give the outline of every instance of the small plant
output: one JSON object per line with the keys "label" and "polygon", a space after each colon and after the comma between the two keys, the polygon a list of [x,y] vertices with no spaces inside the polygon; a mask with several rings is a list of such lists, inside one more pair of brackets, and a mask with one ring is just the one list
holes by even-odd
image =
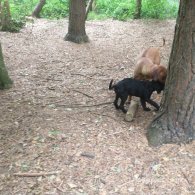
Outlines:
{"label": "small plant", "polygon": [[9,30],[9,32],[18,32],[22,29],[20,28],[23,28],[26,22],[24,19],[11,19],[11,24]]}
{"label": "small plant", "polygon": [[67,12],[69,11],[68,0],[49,0],[51,1],[46,1],[46,3],[40,15],[41,15],[41,17],[53,19],[58,19],[67,17],[69,13]]}
{"label": "small plant", "polygon": [[142,0],[142,18],[149,18],[160,19],[171,18],[175,18],[177,16],[178,6],[178,2],[177,2],[174,0],[169,1],[167,0]]}

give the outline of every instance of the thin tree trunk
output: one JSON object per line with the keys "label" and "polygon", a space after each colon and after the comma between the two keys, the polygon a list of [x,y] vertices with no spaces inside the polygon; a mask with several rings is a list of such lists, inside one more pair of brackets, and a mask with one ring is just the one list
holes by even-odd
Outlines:
{"label": "thin tree trunk", "polygon": [[9,31],[11,24],[11,16],[9,2],[10,1],[6,0],[2,3],[1,12],[1,30],[4,31]]}
{"label": "thin tree trunk", "polygon": [[141,17],[141,10],[142,4],[142,0],[136,0],[136,11],[135,9],[134,19],[140,19]]}
{"label": "thin tree trunk", "polygon": [[40,0],[38,4],[36,6],[33,12],[32,13],[32,17],[40,18],[40,14],[44,5],[45,5],[46,1],[47,0]]}
{"label": "thin tree trunk", "polygon": [[69,17],[69,23],[68,32],[66,36],[65,35],[65,40],[70,41],[77,43],[87,42],[89,41],[85,31],[85,21],[86,5],[84,0],[70,0]]}
{"label": "thin tree trunk", "polygon": [[89,0],[89,1],[86,8],[86,13],[85,18],[86,20],[89,12],[90,11],[92,11],[92,8],[93,0]]}
{"label": "thin tree trunk", "polygon": [[180,6],[178,16],[175,29],[175,34],[173,43],[172,50],[169,62],[168,72],[168,76],[166,81],[166,85],[162,101],[162,109],[158,116],[153,121],[148,128],[147,137],[150,144],[155,146],[160,145],[164,143],[185,143],[195,139],[195,11],[195,1],[190,1],[180,0]]}
{"label": "thin tree trunk", "polygon": [[0,46],[0,89],[7,89],[11,87],[12,83],[11,79],[9,78],[8,73],[5,66],[3,57],[1,43]]}
{"label": "thin tree trunk", "polygon": [[2,25],[2,0],[0,0],[0,28]]}

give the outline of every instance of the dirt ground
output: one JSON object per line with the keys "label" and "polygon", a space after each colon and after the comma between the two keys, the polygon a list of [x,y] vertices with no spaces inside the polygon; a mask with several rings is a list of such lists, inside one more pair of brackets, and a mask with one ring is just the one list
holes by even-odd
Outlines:
{"label": "dirt ground", "polygon": [[[195,194],[195,143],[184,145],[164,145],[158,148],[149,147],[145,136],[146,128],[156,113],[152,111],[144,113],[140,106],[133,122],[125,122],[123,113],[115,109],[112,103],[114,99],[114,92],[108,90],[108,85],[111,79],[119,80],[123,78],[132,76],[136,59],[139,53],[145,48],[152,46],[160,47],[163,64],[167,65],[171,49],[175,24],[174,20],[159,21],[153,20],[145,20],[123,22],[110,20],[102,21],[87,21],[86,26],[86,31],[90,39],[90,43],[79,45],[63,40],[68,28],[68,22],[65,20],[51,21],[40,19],[28,24],[20,33],[15,34],[0,32],[0,39],[2,44],[5,61],[14,84],[10,90],[0,91],[0,195],[9,195],[39,194],[48,195],[121,195],[125,194],[136,195],[149,195],[153,194],[160,195],[182,195]],[[29,177],[13,175],[18,173],[31,173]],[[159,102],[161,96],[154,94],[153,99]],[[166,38],[166,45],[162,47],[162,37]],[[39,172],[40,176],[32,175]]]}

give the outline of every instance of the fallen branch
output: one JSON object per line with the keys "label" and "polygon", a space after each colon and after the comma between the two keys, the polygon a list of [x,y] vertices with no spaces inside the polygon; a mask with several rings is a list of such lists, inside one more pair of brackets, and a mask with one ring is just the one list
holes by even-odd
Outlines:
{"label": "fallen branch", "polygon": [[58,174],[58,172],[45,172],[37,173],[33,172],[35,173],[27,172],[29,173],[16,173],[12,174],[15,176],[22,177],[36,177],[45,176]]}
{"label": "fallen branch", "polygon": [[90,98],[94,98],[93,97],[85,93],[81,92],[77,90],[73,90],[75,89],[71,90],[81,94],[86,96]]}
{"label": "fallen branch", "polygon": [[99,80],[105,80],[106,81],[111,79],[105,78],[95,78],[91,76],[84,75],[80,73],[71,73],[71,75],[76,75],[85,77],[90,79]]}
{"label": "fallen branch", "polygon": [[101,103],[92,105],[81,105],[75,106],[75,104],[73,105],[60,105],[58,104],[54,106],[58,107],[72,108],[76,108],[89,107],[94,107],[106,105],[112,104],[114,102],[105,102]]}

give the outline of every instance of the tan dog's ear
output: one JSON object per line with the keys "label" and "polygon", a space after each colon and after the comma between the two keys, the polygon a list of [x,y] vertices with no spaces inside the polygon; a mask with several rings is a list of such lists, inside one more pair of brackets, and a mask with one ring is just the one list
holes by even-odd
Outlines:
{"label": "tan dog's ear", "polygon": [[158,67],[154,67],[152,71],[152,79],[155,81],[160,81],[161,83],[165,83],[166,78],[167,74],[167,69],[165,67],[161,66],[156,66]]}
{"label": "tan dog's ear", "polygon": [[166,67],[162,66],[159,66],[159,70],[158,77],[160,78],[158,78],[161,83],[165,83],[167,75],[167,71]]}
{"label": "tan dog's ear", "polygon": [[156,81],[159,79],[159,73],[158,68],[154,68],[152,72],[152,78],[155,82]]}

